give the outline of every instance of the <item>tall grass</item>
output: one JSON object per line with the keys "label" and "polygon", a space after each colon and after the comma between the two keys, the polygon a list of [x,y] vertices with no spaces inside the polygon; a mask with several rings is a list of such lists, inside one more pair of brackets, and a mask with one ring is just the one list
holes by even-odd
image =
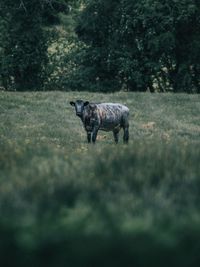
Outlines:
{"label": "tall grass", "polygon": [[[0,98],[1,119],[0,136],[0,238],[0,261],[2,266],[102,266],[197,266],[199,261],[200,237],[200,153],[199,96],[162,94],[129,94],[121,93],[108,95],[83,93],[1,93]],[[96,146],[88,144],[81,124],[68,103],[73,98],[80,98],[92,100],[123,102],[130,107],[130,143],[125,147],[122,142],[115,146],[111,134],[100,133]]]}

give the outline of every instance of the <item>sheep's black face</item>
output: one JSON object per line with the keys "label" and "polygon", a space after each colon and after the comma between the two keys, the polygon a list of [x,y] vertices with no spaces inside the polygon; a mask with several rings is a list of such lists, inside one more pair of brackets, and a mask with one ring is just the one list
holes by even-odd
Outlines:
{"label": "sheep's black face", "polygon": [[88,105],[90,103],[87,101],[84,102],[83,100],[76,100],[75,102],[71,101],[70,104],[75,107],[76,113],[77,116],[82,117],[84,109],[84,107]]}

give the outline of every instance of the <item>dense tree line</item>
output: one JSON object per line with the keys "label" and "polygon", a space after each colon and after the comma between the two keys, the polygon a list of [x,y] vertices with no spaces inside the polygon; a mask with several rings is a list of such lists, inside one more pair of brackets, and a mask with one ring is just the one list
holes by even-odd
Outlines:
{"label": "dense tree line", "polygon": [[47,48],[52,37],[52,33],[47,26],[54,24],[59,22],[58,15],[59,12],[67,12],[68,6],[67,1],[63,0],[56,1],[52,0],[1,0],[0,9],[0,74],[1,84],[5,89],[26,90],[38,90],[43,88],[46,77],[46,72],[48,61]]}
{"label": "dense tree line", "polygon": [[162,91],[171,90],[175,92],[185,91],[190,92],[200,92],[200,2],[193,0],[185,0],[181,1],[171,0],[91,0],[80,17],[78,25],[76,30],[79,37],[87,46],[85,53],[85,57],[82,61],[82,66],[90,71],[90,80],[92,77],[92,82],[98,81],[100,84],[100,88],[111,89],[115,90],[124,87],[128,90],[135,91],[145,91],[149,89],[152,92],[156,90]]}
{"label": "dense tree line", "polygon": [[[22,1],[18,0],[2,0],[5,7],[1,7],[0,12],[4,15],[0,22],[1,31],[0,38],[0,52],[1,84],[7,88],[12,84],[16,89],[31,88],[44,88],[44,80],[47,79],[46,88],[83,90],[112,91],[123,89],[131,91],[147,91],[200,92],[200,2],[196,0],[96,0],[80,0],[74,1],[79,8],[79,12],[75,14],[74,9],[70,10],[68,1],[26,0]],[[52,33],[48,26],[59,22],[59,16],[61,12],[70,13],[71,20],[66,20],[68,24],[73,23],[72,34],[67,34],[62,38],[57,38],[52,56],[47,53]],[[9,3],[16,3],[15,7],[10,8]]]}

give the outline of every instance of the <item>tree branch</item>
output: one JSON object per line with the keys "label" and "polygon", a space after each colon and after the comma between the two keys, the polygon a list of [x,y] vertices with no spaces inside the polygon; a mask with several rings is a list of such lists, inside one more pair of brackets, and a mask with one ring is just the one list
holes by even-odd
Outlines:
{"label": "tree branch", "polygon": [[27,14],[27,9],[23,1],[24,0],[21,0],[20,3],[19,9],[22,8],[24,9]]}

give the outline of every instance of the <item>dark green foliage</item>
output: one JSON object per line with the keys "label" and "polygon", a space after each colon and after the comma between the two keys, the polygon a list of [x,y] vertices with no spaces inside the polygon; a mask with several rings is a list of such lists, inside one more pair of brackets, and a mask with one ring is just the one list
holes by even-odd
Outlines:
{"label": "dark green foliage", "polygon": [[199,70],[200,54],[200,6],[198,2],[194,0],[175,1],[173,0],[145,0],[141,1],[119,0],[112,1],[100,0],[98,1],[92,0],[87,2],[86,7],[81,14],[76,31],[80,39],[90,47],[85,50],[85,57],[82,58],[81,64],[83,68],[87,68],[94,85],[97,80],[105,90],[120,90],[122,87],[132,91],[146,91],[147,89],[151,91],[164,91],[171,90],[175,92],[185,91],[188,92],[199,92],[200,84]]}
{"label": "dark green foliage", "polygon": [[20,1],[14,1],[13,5],[8,1],[6,1],[3,7],[4,16],[8,16],[7,23],[6,42],[2,44],[3,48],[2,63],[4,67],[2,74],[5,78],[4,86],[7,88],[13,87],[17,90],[26,90],[40,88],[43,86],[44,70],[47,60],[46,54],[47,48],[47,41],[41,26],[41,7],[38,1],[28,1],[21,2],[24,5],[20,5]]}
{"label": "dark green foliage", "polygon": [[200,93],[200,14],[200,3],[195,0],[185,0],[181,1],[171,0],[113,0],[43,0],[39,1],[23,0],[2,0],[0,10],[0,85],[6,89],[25,90],[31,89],[35,90],[39,89],[84,90],[107,92],[123,90],[161,92],[166,91],[196,93]]}
{"label": "dark green foliage", "polygon": [[67,1],[62,0],[58,1],[18,0],[2,0],[0,12],[1,13],[0,26],[3,31],[1,31],[0,38],[1,41],[0,46],[0,77],[2,86],[6,89],[23,90],[38,90],[43,88],[47,73],[47,64],[48,62],[47,49],[52,36],[51,32],[43,27],[59,21],[57,18],[58,13],[63,12],[67,12]]}
{"label": "dark green foliage", "polygon": [[48,26],[49,25],[60,24],[60,17],[57,15],[60,13],[67,14],[69,11],[69,6],[68,4],[69,0],[61,0],[57,1],[55,0],[52,0],[48,1],[43,1],[41,2],[42,6],[41,5],[42,10],[42,14],[44,23]]}
{"label": "dark green foliage", "polygon": [[[81,54],[81,62],[79,71],[82,75],[82,81],[84,85],[87,80],[88,87],[94,90],[94,88],[98,91],[102,91],[106,92],[112,91],[116,91],[121,89],[120,81],[118,73],[118,68],[116,60],[116,56],[118,51],[115,51],[117,45],[117,40],[113,40],[113,31],[115,31],[116,25],[117,8],[120,1],[112,1],[90,1],[81,15],[79,19],[79,23],[76,29],[76,32],[81,40],[87,45],[84,50],[84,53]],[[78,54],[78,59],[80,58]]]}

